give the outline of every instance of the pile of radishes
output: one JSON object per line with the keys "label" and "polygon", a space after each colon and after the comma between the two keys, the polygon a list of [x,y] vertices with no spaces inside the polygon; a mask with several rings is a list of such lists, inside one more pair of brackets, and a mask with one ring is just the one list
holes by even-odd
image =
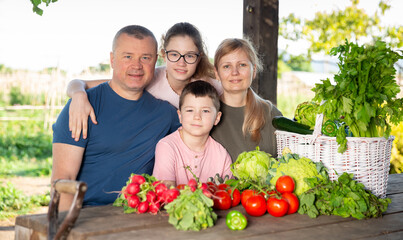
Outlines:
{"label": "pile of radishes", "polygon": [[178,189],[174,188],[168,189],[166,185],[155,179],[154,177],[146,175],[145,174],[141,175],[132,174],[127,183],[122,189],[122,195],[125,196],[117,199],[114,204],[116,206],[124,206],[127,213],[132,212],[136,212],[140,214],[148,212],[154,214],[156,214],[164,204],[171,202],[178,197],[180,193]]}

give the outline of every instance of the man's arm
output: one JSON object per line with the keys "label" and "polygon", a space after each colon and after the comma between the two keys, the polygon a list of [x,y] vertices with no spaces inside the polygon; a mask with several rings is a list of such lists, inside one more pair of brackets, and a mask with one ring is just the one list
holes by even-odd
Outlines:
{"label": "man's arm", "polygon": [[[75,180],[79,171],[82,162],[83,154],[85,149],[81,147],[76,146],[62,143],[54,143],[52,151],[53,151],[53,163],[52,170],[51,183],[58,179],[62,179]],[[59,206],[59,211],[67,211],[70,207],[74,196],[70,194],[61,194]]]}

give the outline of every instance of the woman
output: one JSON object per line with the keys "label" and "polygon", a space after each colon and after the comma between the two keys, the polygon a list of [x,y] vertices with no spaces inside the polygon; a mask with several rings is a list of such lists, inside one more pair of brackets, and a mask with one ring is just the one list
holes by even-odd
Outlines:
{"label": "woman", "polygon": [[[183,89],[189,82],[197,80],[203,80],[212,84],[221,95],[222,91],[221,86],[217,80],[213,79],[214,75],[214,67],[209,61],[207,52],[199,30],[193,25],[186,22],[174,24],[161,39],[161,46],[160,53],[163,58],[166,65],[155,69],[154,77],[151,83],[145,89],[155,97],[167,101],[177,108],[179,105],[179,97]],[[77,142],[79,138],[81,130],[83,131],[83,138],[87,138],[87,127],[88,115],[96,125],[96,117],[91,106],[88,101],[85,89],[94,87],[108,80],[98,80],[92,81],[72,80],[68,86],[67,93],[72,99],[69,112],[69,127],[72,132],[72,136]]]}
{"label": "woman", "polygon": [[255,150],[258,145],[261,150],[276,156],[276,141],[274,133],[275,129],[272,125],[272,118],[283,114],[269,101],[261,98],[251,89],[251,84],[257,73],[262,69],[262,65],[253,46],[246,39],[225,39],[218,47],[215,54],[214,63],[216,79],[221,82],[223,89],[223,93],[221,96],[221,107],[222,115],[220,123],[214,127],[211,134],[213,138],[224,146],[230,154],[233,162],[237,159],[238,156],[241,152]]}

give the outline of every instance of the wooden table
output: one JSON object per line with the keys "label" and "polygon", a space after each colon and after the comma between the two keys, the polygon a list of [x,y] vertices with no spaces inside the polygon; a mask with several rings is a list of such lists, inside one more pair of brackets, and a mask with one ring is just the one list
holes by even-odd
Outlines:
{"label": "wooden table", "polygon": [[[173,226],[168,223],[168,216],[161,214],[156,215],[144,214],[123,214],[123,208],[108,206],[83,208],[78,219],[68,238],[76,240],[83,239],[160,239],[206,239],[211,240],[224,239],[321,239],[403,239],[403,174],[394,174],[389,176],[387,196],[393,200],[387,211],[382,218],[362,220],[357,220],[353,218],[344,218],[336,216],[320,216],[313,220],[306,215],[294,214],[279,218],[275,218],[268,214],[261,217],[248,217],[248,227],[242,231],[230,231],[225,224],[225,218],[227,211],[216,211],[219,217],[215,226],[211,228],[197,232],[190,231],[188,232],[176,230]],[[16,220],[16,239],[46,239],[47,225],[47,219],[46,214],[19,216]],[[240,206],[232,209],[239,210],[245,214],[245,210]],[[60,218],[64,217],[62,212]]]}

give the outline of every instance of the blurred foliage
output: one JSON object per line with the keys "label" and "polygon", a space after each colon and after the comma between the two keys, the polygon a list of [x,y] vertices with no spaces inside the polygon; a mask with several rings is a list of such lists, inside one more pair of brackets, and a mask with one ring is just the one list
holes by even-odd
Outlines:
{"label": "blurred foliage", "polygon": [[294,117],[295,110],[298,105],[303,102],[309,101],[313,98],[310,96],[299,94],[279,94],[277,100],[277,108],[282,112],[283,116],[293,119]]}
{"label": "blurred foliage", "polygon": [[391,162],[390,173],[403,173],[403,122],[400,123],[400,124],[396,126],[392,126],[392,128],[391,135],[395,136],[395,139],[393,143]]}
{"label": "blurred foliage", "polygon": [[45,3],[46,5],[46,7],[51,3],[57,2],[59,0],[30,0],[33,6],[33,12],[41,16],[43,15],[43,9],[40,8],[41,3]]}
{"label": "blurred foliage", "polygon": [[[301,71],[312,72],[313,70],[311,64],[311,62],[307,56],[303,54],[297,55],[292,55],[288,53],[284,50],[279,56],[279,60],[277,61],[281,61],[292,71]],[[279,72],[282,69],[278,69]]]}
{"label": "blurred foliage", "polygon": [[24,195],[21,191],[17,189],[9,182],[6,184],[0,182],[0,219],[4,219],[17,216],[17,215],[21,215],[26,214],[40,206],[48,206],[50,199],[50,195],[48,191],[46,194],[29,196]]}
{"label": "blurred foliage", "polygon": [[59,72],[62,76],[66,76],[67,74],[68,73],[64,70],[61,70],[56,67],[48,67],[46,68],[41,71],[40,72],[44,74],[48,74],[50,75],[54,73],[55,72]]}
{"label": "blurred foliage", "polygon": [[399,48],[403,46],[403,26],[382,26],[381,17],[385,15],[390,8],[386,0],[380,0],[377,11],[372,15],[368,15],[365,10],[358,7],[359,0],[351,0],[351,5],[343,9],[332,10],[331,12],[317,12],[314,19],[311,20],[299,18],[292,14],[280,20],[279,34],[286,39],[294,41],[302,39],[307,40],[310,44],[307,54],[308,58],[314,53],[323,53],[328,54],[331,48],[344,43],[346,39],[351,42],[365,42],[380,40],[384,41],[393,48]]}
{"label": "blurred foliage", "polygon": [[4,64],[0,64],[0,73],[3,74],[8,74],[12,73],[12,69],[8,67],[7,68]]}
{"label": "blurred foliage", "polygon": [[99,63],[98,66],[93,67],[95,66],[89,67],[89,69],[87,69],[91,72],[89,73],[109,73],[111,70],[110,64],[108,63]]}
{"label": "blurred foliage", "polygon": [[[0,121],[0,176],[49,176],[51,172],[52,162],[51,163],[52,151],[52,135],[50,131],[43,129],[43,121],[38,121],[30,120],[28,121]],[[35,114],[30,116],[40,115],[42,111],[37,110]]]}
{"label": "blurred foliage", "polygon": [[43,122],[39,121],[2,121],[0,124],[0,159],[5,158],[11,161],[28,160],[33,158],[38,159],[45,159],[52,156],[52,136],[50,132],[43,130]]}
{"label": "blurred foliage", "polygon": [[[14,86],[10,88],[9,97],[9,105],[13,106],[16,105],[44,105],[45,103],[45,96],[44,94],[36,95],[32,94],[22,93],[20,87]],[[2,102],[1,99],[0,102]]]}

